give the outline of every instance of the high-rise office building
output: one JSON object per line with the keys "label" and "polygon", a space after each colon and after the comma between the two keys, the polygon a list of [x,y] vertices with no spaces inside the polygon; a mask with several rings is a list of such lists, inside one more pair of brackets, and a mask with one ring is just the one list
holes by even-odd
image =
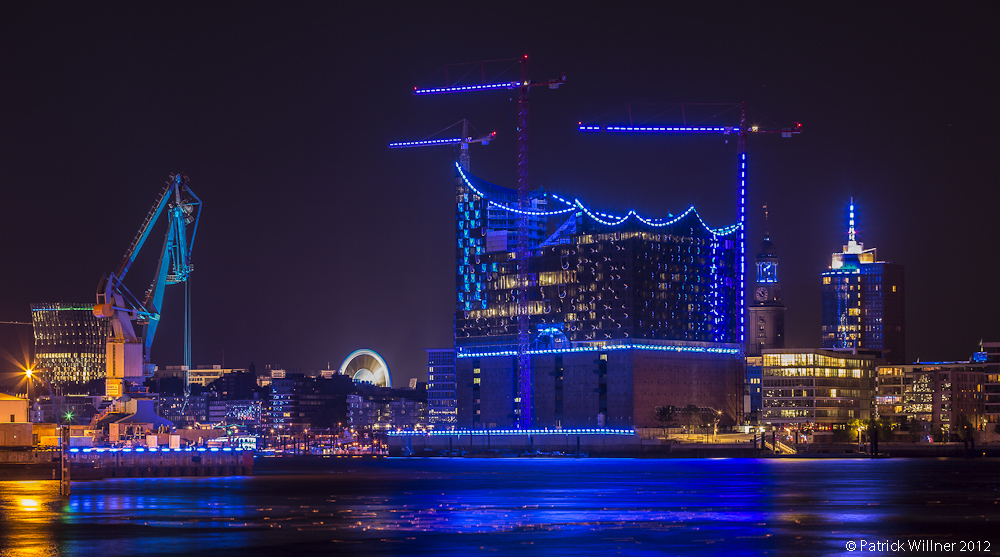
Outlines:
{"label": "high-rise office building", "polygon": [[35,346],[36,367],[53,385],[79,384],[105,378],[106,343],[110,321],[106,318],[98,318],[93,313],[94,303],[33,303],[31,307]]}
{"label": "high-rise office building", "polygon": [[779,259],[769,233],[765,230],[765,236],[759,247],[755,260],[756,281],[751,285],[752,299],[747,308],[746,356],[751,357],[761,356],[763,349],[780,349],[785,347],[785,309],[781,300],[781,289],[778,269]]}
{"label": "high-rise office building", "polygon": [[877,260],[875,248],[867,249],[856,238],[854,204],[852,199],[848,232],[848,242],[840,253],[833,253],[830,269],[822,274],[822,344],[824,348],[859,348],[884,351],[887,363],[900,365],[905,363],[904,290],[904,270],[902,265]]}
{"label": "high-rise office building", "polygon": [[[578,200],[570,202],[555,194],[536,192],[530,215],[529,239],[531,246],[527,288],[532,378],[532,404],[535,427],[655,426],[655,407],[693,404],[723,412],[730,423],[742,420],[741,315],[735,227],[711,229],[692,208],[679,215],[650,219],[633,212],[618,217],[590,209]],[[515,191],[487,183],[459,170],[456,206],[457,262],[455,333],[459,425],[463,427],[510,427],[520,402],[517,385],[517,269],[509,235],[516,234],[515,219],[494,219],[489,211],[517,212]],[[508,242],[491,242],[493,222],[505,223]]]}

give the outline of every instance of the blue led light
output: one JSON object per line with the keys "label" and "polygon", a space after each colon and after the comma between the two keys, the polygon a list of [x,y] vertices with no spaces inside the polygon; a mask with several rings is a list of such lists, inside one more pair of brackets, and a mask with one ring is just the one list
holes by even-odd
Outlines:
{"label": "blue led light", "polygon": [[[625,350],[643,350],[684,353],[704,353],[737,355],[741,351],[737,348],[705,347],[699,346],[669,345],[619,344],[607,346],[589,346],[565,348],[530,350],[526,353],[533,355],[574,353]],[[482,357],[511,356],[517,355],[517,351],[511,350],[489,352],[458,352],[455,356],[459,358]]]}
{"label": "blue led light", "polygon": [[575,428],[573,429],[528,429],[464,430],[438,431],[440,430],[420,431],[408,430],[387,432],[389,436],[439,436],[462,435],[482,436],[493,435],[577,435],[611,435],[632,436],[636,435],[634,429],[595,428]]}
{"label": "blue led light", "polygon": [[479,196],[487,200],[490,205],[506,211],[521,214],[543,216],[558,215],[580,210],[597,222],[609,226],[617,226],[627,221],[630,217],[634,217],[644,224],[653,227],[663,227],[675,224],[692,212],[696,215],[703,227],[712,234],[722,236],[730,234],[738,230],[740,226],[738,223],[726,227],[714,229],[708,226],[692,206],[679,216],[666,219],[643,217],[634,211],[630,211],[625,216],[618,216],[594,211],[585,206],[578,198],[571,202],[555,194],[548,194],[553,198],[569,206],[570,208],[552,211],[524,211],[490,200],[488,196],[473,185],[461,167],[456,162],[456,167],[465,184]]}
{"label": "blue led light", "polygon": [[461,138],[451,138],[449,139],[443,139],[427,140],[403,142],[390,143],[388,148],[400,148],[416,146],[429,145],[452,144],[459,144],[465,141]]}
{"label": "blue led light", "polygon": [[438,94],[462,92],[481,90],[514,89],[520,87],[520,82],[501,82],[497,83],[458,86],[438,88],[414,89],[414,95]]}
{"label": "blue led light", "polygon": [[621,133],[716,133],[727,134],[739,132],[739,127],[718,126],[712,127],[667,126],[604,126],[582,125],[578,127],[579,131],[592,132],[596,132],[603,131]]}

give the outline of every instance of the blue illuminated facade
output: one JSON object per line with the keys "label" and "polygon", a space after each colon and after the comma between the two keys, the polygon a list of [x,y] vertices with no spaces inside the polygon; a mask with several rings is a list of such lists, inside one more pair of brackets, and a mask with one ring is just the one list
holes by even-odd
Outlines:
{"label": "blue illuminated facade", "polygon": [[515,376],[517,353],[517,273],[515,255],[518,213],[527,213],[529,222],[528,308],[531,337],[533,426],[565,428],[653,426],[657,405],[712,407],[725,412],[732,424],[742,419],[742,280],[738,241],[739,224],[721,228],[708,227],[693,207],[665,218],[651,218],[634,211],[616,215],[597,210],[580,201],[549,192],[533,192],[529,211],[518,209],[516,191],[484,182],[457,166],[455,339],[458,400],[458,427],[482,429],[513,427],[514,410],[520,403]]}
{"label": "blue illuminated facade", "polygon": [[884,351],[888,364],[906,364],[905,356],[904,269],[902,265],[877,260],[875,248],[865,250],[862,243],[857,241],[855,227],[855,206],[851,201],[848,242],[840,253],[833,253],[830,269],[822,274],[822,348],[860,348]]}
{"label": "blue illuminated facade", "polygon": [[[740,334],[736,226],[712,230],[693,208],[665,219],[647,218],[633,211],[617,216],[591,209],[577,199],[570,201],[557,194],[536,193],[529,229],[533,255],[529,264],[529,319],[532,332],[558,326],[570,346],[586,350],[588,345],[651,345],[664,350],[738,350]],[[516,349],[516,273],[511,236],[516,235],[516,219],[502,220],[493,215],[517,212],[515,191],[483,182],[459,169],[456,220],[456,301],[455,340],[459,359],[471,353],[512,354]]]}

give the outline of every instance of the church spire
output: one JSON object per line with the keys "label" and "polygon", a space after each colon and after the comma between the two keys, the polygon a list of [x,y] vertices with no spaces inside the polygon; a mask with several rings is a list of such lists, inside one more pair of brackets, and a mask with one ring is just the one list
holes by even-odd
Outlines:
{"label": "church spire", "polygon": [[768,210],[767,203],[763,205],[765,220],[765,239],[770,240],[769,225],[768,214]]}

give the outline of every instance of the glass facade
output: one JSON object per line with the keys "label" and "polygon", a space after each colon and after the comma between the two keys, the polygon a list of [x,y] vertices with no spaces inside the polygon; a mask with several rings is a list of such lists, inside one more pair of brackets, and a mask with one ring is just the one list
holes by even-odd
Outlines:
{"label": "glass facade", "polygon": [[[693,209],[673,219],[641,219],[631,213],[623,218],[594,212],[550,194],[535,192],[529,230],[532,248],[527,285],[530,329],[534,343],[603,344],[622,342],[657,343],[680,341],[697,343],[730,344],[741,342],[735,236],[707,228]],[[516,218],[493,219],[498,208],[510,214],[517,192],[461,174],[456,197],[456,291],[455,348],[517,349],[517,271],[509,235],[516,234]],[[508,239],[506,243],[490,241],[502,232]],[[550,210],[556,203],[565,208]]]}
{"label": "glass facade", "polygon": [[857,419],[870,419],[874,414],[876,362],[873,356],[822,350],[776,350],[764,352],[762,377],[763,423],[781,426],[798,425],[822,430]]}
{"label": "glass facade", "polygon": [[94,303],[36,303],[31,305],[37,368],[53,385],[79,384],[106,377],[105,359],[109,319],[96,317],[93,313]]}

